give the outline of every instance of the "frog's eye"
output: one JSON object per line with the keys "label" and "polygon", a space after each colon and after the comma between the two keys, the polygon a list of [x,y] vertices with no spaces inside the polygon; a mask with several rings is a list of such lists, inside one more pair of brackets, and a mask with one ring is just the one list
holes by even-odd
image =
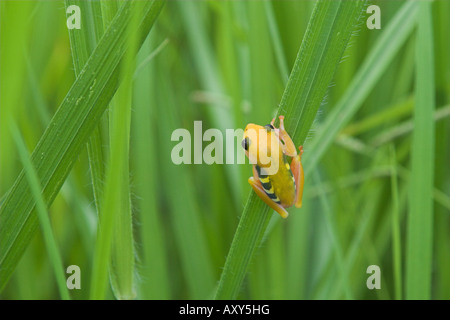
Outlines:
{"label": "frog's eye", "polygon": [[270,124],[268,124],[264,126],[267,131],[270,131],[274,129],[274,127]]}
{"label": "frog's eye", "polygon": [[242,140],[242,146],[247,152],[249,149],[249,147],[250,141],[248,137],[246,137],[246,138]]}

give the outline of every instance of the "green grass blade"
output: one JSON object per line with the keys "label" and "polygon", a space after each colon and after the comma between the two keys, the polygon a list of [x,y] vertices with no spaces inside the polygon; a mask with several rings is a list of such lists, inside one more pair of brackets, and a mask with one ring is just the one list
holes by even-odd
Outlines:
{"label": "green grass blade", "polygon": [[100,1],[102,17],[103,19],[103,27],[106,28],[110,25],[111,21],[113,20],[116,13],[119,5],[118,0],[111,0],[107,1]]}
{"label": "green grass blade", "polygon": [[373,129],[377,127],[381,127],[388,122],[393,123],[397,123],[402,117],[408,116],[412,114],[414,98],[411,96],[400,102],[392,105],[381,111],[369,116],[358,122],[353,123],[345,127],[341,132],[342,134],[351,135],[355,136]]}
{"label": "green grass blade", "polygon": [[287,80],[289,76],[289,72],[284,51],[283,47],[275,16],[273,10],[273,1],[263,1],[264,5],[265,11],[267,17],[267,21],[270,34],[274,48],[274,52],[281,78],[284,85]]}
{"label": "green grass blade", "polygon": [[[170,280],[167,259],[168,253],[165,241],[161,210],[158,207],[158,194],[159,182],[157,178],[159,169],[154,157],[157,152],[157,139],[153,129],[153,125],[149,125],[150,119],[157,120],[156,111],[156,102],[149,105],[149,101],[154,101],[159,83],[155,70],[157,66],[153,58],[147,63],[142,63],[137,67],[136,76],[134,102],[134,112],[132,116],[132,159],[135,170],[134,189],[138,197],[136,203],[138,216],[141,223],[142,255],[142,273],[139,292],[142,299],[170,299]],[[154,55],[153,47],[154,37],[150,36],[138,56],[146,62],[148,55]]]}
{"label": "green grass blade", "polygon": [[[103,25],[101,13],[97,11],[101,2],[97,1],[92,2],[88,1],[72,0],[66,0],[65,3],[66,8],[72,5],[77,5],[80,9],[83,28],[79,29],[69,29],[69,36],[71,47],[72,56],[75,74],[77,78],[95,47],[97,41],[103,33]],[[88,155],[94,196],[97,212],[99,212],[103,191],[103,185],[105,169],[104,167],[105,159],[103,152],[103,147],[105,144],[102,137],[102,122],[100,122],[91,135],[87,144]],[[95,8],[97,8],[93,14],[90,14],[91,5]]]}
{"label": "green grass blade", "polygon": [[[318,1],[315,7],[303,41],[300,48],[292,71],[283,95],[278,113],[286,116],[286,127],[288,131],[293,133],[293,140],[297,145],[303,143],[314,120],[318,109],[323,99],[351,35],[355,28],[365,5],[364,1],[351,2],[347,1]],[[256,247],[261,239],[271,215],[268,206],[252,192],[248,199],[235,234],[219,283],[215,299],[232,299],[236,298],[246,273],[248,266]]]}
{"label": "green grass blade", "polygon": [[[110,205],[110,209],[102,213],[102,217],[109,215],[116,217],[112,245],[110,272],[111,282],[114,294],[119,299],[132,299],[136,297],[134,278],[135,255],[134,246],[129,177],[129,154],[132,94],[133,77],[135,68],[135,56],[137,52],[138,38],[133,31],[137,29],[138,23],[136,12],[140,12],[143,2],[139,2],[128,29],[126,37],[129,42],[129,49],[121,66],[121,70],[124,80],[117,92],[110,114],[111,133],[110,138],[111,149],[108,175],[106,182],[111,182],[110,189],[117,189],[117,191],[111,190],[105,198],[106,205]],[[116,192],[120,197],[113,198]]]}
{"label": "green grass blade", "polygon": [[[413,118],[405,121],[378,133],[369,143],[374,147],[379,147],[382,145],[392,141],[413,131],[414,129],[414,123]],[[435,110],[433,118],[435,122],[443,120],[450,117],[450,105],[448,105]]]}
{"label": "green grass blade", "polygon": [[[436,188],[433,188],[433,199],[439,204],[446,210],[446,215],[448,215],[450,211],[450,196],[440,190]],[[409,182],[411,178],[411,172],[405,168],[398,165],[397,169],[400,176],[404,180]]]}
{"label": "green grass blade", "polygon": [[[433,251],[435,254],[436,268],[434,271],[435,278],[433,292],[434,298],[441,299],[450,300],[450,286],[446,285],[450,282],[450,243],[450,234],[448,231],[448,227],[450,208],[450,190],[448,180],[450,176],[450,168],[448,164],[450,156],[450,150],[448,147],[448,141],[450,141],[450,121],[443,121],[436,124],[436,146],[435,153],[440,156],[436,157],[435,170],[435,184],[436,188],[447,191],[445,193],[441,191],[435,192],[434,196],[437,204],[441,203],[446,203],[441,206],[437,205],[434,214],[434,218],[436,229],[434,230],[435,244]],[[436,72],[436,106],[450,103],[450,60],[447,58],[450,51],[450,43],[447,39],[450,28],[450,22],[448,18],[448,12],[450,12],[450,1],[435,1],[432,6],[433,11],[435,64],[436,68],[440,72]]]}
{"label": "green grass blade", "polygon": [[393,250],[392,252],[393,258],[394,290],[395,294],[395,300],[402,300],[402,287],[403,289],[402,280],[402,260],[401,241],[400,226],[401,222],[400,217],[400,211],[397,170],[396,156],[395,149],[391,144],[390,152],[391,156],[391,164],[392,168],[391,175],[391,182],[392,204],[392,244]]}
{"label": "green grass blade", "polygon": [[434,82],[433,26],[431,16],[431,3],[423,0],[420,4],[420,9],[416,43],[416,78],[415,85],[416,101],[414,111],[414,126],[411,155],[411,187],[410,191],[407,236],[406,277],[405,282],[407,299],[431,299],[431,288],[433,225],[433,200],[434,162],[434,122],[433,115],[435,106],[434,97],[435,88]]}
{"label": "green grass blade", "polygon": [[314,152],[306,152],[303,159],[309,166],[304,170],[308,171],[316,165],[334,140],[337,134],[356,112],[361,106],[364,100],[368,95],[389,65],[393,58],[407,38],[416,23],[416,15],[418,11],[418,2],[414,1],[408,1],[400,8],[398,12],[386,27],[378,40],[350,84],[344,95],[339,101],[327,117],[325,121],[317,131],[317,134],[311,142],[309,149]]}
{"label": "green grass blade", "polygon": [[[136,5],[136,1],[126,1],[123,5],[111,24],[63,101],[57,111],[32,154],[32,160],[41,183],[44,198],[48,205],[52,202],[61,187],[83,147],[107,106],[115,91],[119,80],[119,64],[125,51],[128,39],[124,38],[126,27],[130,22],[130,12]],[[0,244],[0,290],[3,289],[18,261],[29,242],[37,227],[37,217],[34,211],[35,203],[34,198],[29,196],[30,192],[24,172],[22,170],[0,209]],[[140,44],[144,40],[157,17],[164,3],[160,1],[147,2],[141,13],[139,30]]]}
{"label": "green grass blade", "polygon": [[25,173],[31,189],[32,195],[36,202],[36,211],[37,211],[46,247],[53,269],[60,294],[62,299],[69,300],[70,298],[69,292],[66,283],[65,274],[61,256],[59,252],[56,240],[52,230],[51,223],[48,215],[48,211],[44,200],[41,193],[41,186],[36,172],[33,167],[31,160],[24,142],[17,127],[14,123],[12,126],[12,134],[20,157],[24,167]]}
{"label": "green grass blade", "polygon": [[[106,123],[102,122],[95,128],[88,144],[88,155],[97,210],[101,214],[100,228],[109,223],[102,224],[104,219],[112,219],[114,223],[114,233],[112,239],[102,238],[107,243],[112,243],[111,261],[109,270],[112,288],[117,299],[131,299],[135,297],[134,282],[134,253],[132,229],[130,191],[128,174],[129,170],[127,162],[128,154],[129,126],[130,114],[126,111],[130,109],[128,98],[129,83],[124,90],[125,82],[116,95],[121,97],[121,101],[115,103],[115,98],[111,104],[111,137],[117,137],[110,142],[115,146],[111,148],[109,173],[120,179],[115,179],[112,186],[108,188],[108,198],[103,200],[103,183],[105,179],[105,163],[103,153],[103,146],[106,145],[102,136],[102,132],[107,130]],[[117,4],[113,1],[95,1],[91,2],[83,1],[76,1],[75,4],[79,5],[85,19],[83,31],[71,30],[72,47],[79,50],[73,50],[74,64],[84,65],[85,61],[81,61],[82,57],[88,57],[94,46],[103,33],[103,27],[108,25],[117,11]],[[92,285],[98,291],[102,284],[97,278],[93,276]],[[123,128],[117,124],[117,117],[122,120],[127,128]],[[122,68],[134,69],[127,57],[127,65]],[[135,38],[127,34],[131,46]],[[106,203],[108,210],[102,210],[101,203]],[[95,269],[96,272],[106,272],[106,270]],[[111,197],[116,191],[119,197]],[[94,268],[99,268],[99,263],[95,263]],[[123,69],[125,75],[131,71]],[[111,183],[112,179],[108,177],[106,181]],[[81,50],[81,58],[76,52]],[[113,191],[116,187],[120,190]],[[124,135],[124,139],[119,138]]]}
{"label": "green grass blade", "polygon": [[[312,18],[306,32],[285,90],[277,114],[286,114],[285,126],[291,134],[294,142],[304,142],[315,118],[318,109],[324,98],[336,69],[341,60],[343,53],[335,54],[335,50],[344,50],[355,27],[356,21],[353,17],[362,13],[364,5],[363,1],[348,2],[330,1],[319,1],[314,9]],[[316,27],[312,22],[322,21],[321,25]],[[335,32],[343,26],[343,31]],[[362,11],[356,13],[356,9]]]}

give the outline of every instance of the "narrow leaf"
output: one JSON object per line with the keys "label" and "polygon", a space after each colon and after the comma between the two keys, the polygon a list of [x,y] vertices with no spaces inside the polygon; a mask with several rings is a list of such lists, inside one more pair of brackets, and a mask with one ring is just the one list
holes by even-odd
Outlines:
{"label": "narrow leaf", "polygon": [[415,83],[416,101],[414,109],[414,128],[412,140],[411,163],[411,177],[407,233],[406,280],[406,299],[431,299],[431,288],[433,224],[434,139],[434,122],[433,115],[435,106],[434,95],[435,90],[434,79],[433,29],[431,15],[431,2],[421,1],[416,41],[416,79]]}
{"label": "narrow leaf", "polygon": [[[42,191],[45,201],[50,205],[60,189],[78,156],[115,92],[119,81],[119,64],[126,50],[127,40],[124,36],[126,27],[130,22],[130,13],[136,5],[136,1],[126,1],[117,14],[66,96],[37,145],[31,157],[42,186]],[[37,217],[34,211],[35,201],[30,195],[30,191],[24,170],[22,170],[0,209],[0,283],[0,290],[3,289],[22,254],[30,241],[37,227]],[[142,9],[139,24],[139,43],[141,44],[149,32],[163,5],[163,1],[148,1]]]}

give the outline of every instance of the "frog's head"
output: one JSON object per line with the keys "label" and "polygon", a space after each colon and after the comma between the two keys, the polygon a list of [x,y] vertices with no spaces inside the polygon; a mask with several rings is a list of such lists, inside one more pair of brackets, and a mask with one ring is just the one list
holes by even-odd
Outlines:
{"label": "frog's head", "polygon": [[273,126],[270,124],[262,126],[250,123],[246,126],[243,137],[242,146],[244,148],[246,156],[248,157],[251,164],[256,164],[262,168],[272,168],[276,162],[276,170],[278,170],[279,157],[282,156],[282,151],[279,138],[275,131]]}

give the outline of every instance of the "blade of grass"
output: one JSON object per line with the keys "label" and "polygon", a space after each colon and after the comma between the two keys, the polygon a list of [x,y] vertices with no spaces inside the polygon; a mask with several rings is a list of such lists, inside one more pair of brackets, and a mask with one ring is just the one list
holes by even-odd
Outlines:
{"label": "blade of grass", "polygon": [[433,117],[434,109],[434,65],[433,42],[433,28],[431,16],[431,3],[423,0],[420,4],[420,9],[416,43],[416,78],[415,85],[416,101],[414,109],[414,128],[412,140],[411,161],[411,177],[407,234],[406,279],[406,299],[431,299],[432,248],[433,232],[433,200],[434,162],[434,121]]}
{"label": "blade of grass", "polygon": [[[47,204],[51,204],[66,178],[78,155],[107,106],[115,91],[119,80],[119,70],[118,66],[126,49],[127,40],[124,36],[125,28],[130,22],[130,11],[136,6],[136,1],[126,1],[118,12],[111,25],[104,35],[57,111],[32,154],[32,160],[43,189],[42,192]],[[24,171],[22,171],[14,184],[0,210],[0,244],[0,290],[3,289],[23,252],[27,246],[37,227],[37,218],[34,211],[35,203],[34,199],[29,196],[30,192]],[[164,1],[147,2],[141,13],[139,29],[140,43],[144,40],[162,8]]]}
{"label": "blade of grass", "polygon": [[[93,216],[93,208],[97,214],[96,208],[90,207],[90,200],[81,192],[80,188],[76,183],[73,175],[69,175],[65,183],[65,188],[61,188],[61,195],[69,202],[69,207],[74,209],[75,214],[76,227],[79,231],[84,250],[90,257],[92,253],[92,244],[95,238],[95,232],[97,224],[97,216]],[[35,71],[29,60],[28,61],[28,70],[30,85],[32,93],[32,100],[31,105],[39,109],[39,119],[43,129],[50,122],[51,118],[49,107],[39,86]]]}
{"label": "blade of grass", "polygon": [[[254,263],[250,267],[248,278],[248,291],[252,299],[262,299],[277,300],[285,298],[287,282],[286,279],[287,273],[282,271],[287,269],[286,248],[284,239],[285,235],[285,226],[278,224],[274,224],[272,219],[267,229],[274,225],[270,239],[264,245],[254,259]],[[274,214],[273,219],[281,219],[280,215],[277,218]]]}
{"label": "blade of grass", "polygon": [[[450,168],[448,165],[450,157],[450,150],[448,146],[450,139],[450,121],[443,121],[436,124],[436,144],[435,154],[440,156],[435,157],[435,187],[446,191],[446,193],[438,192],[438,197],[447,204],[447,208],[439,206],[435,206],[434,219],[434,224],[436,228],[434,231],[435,239],[433,251],[435,254],[434,259],[436,260],[434,273],[436,281],[433,281],[433,294],[436,299],[450,300],[450,271],[450,254],[450,233],[448,228],[450,220],[450,210],[448,205],[450,204],[450,185],[449,181],[450,173]],[[436,73],[436,105],[446,104],[450,102],[450,61],[448,57],[450,50],[450,43],[447,39],[450,28],[450,20],[447,18],[450,11],[450,1],[435,1],[432,6],[433,12],[434,34],[435,69],[440,71]]]}
{"label": "blade of grass", "polygon": [[[311,186],[309,191],[311,195],[309,197],[317,197],[324,193],[329,193],[334,192],[336,188],[347,188],[356,184],[359,184],[363,182],[368,179],[378,178],[383,177],[390,176],[392,170],[390,166],[380,166],[374,171],[370,169],[365,169],[347,176],[342,177],[332,184],[329,182],[323,182],[317,185]],[[450,197],[440,190],[434,187],[433,192],[433,199],[439,204],[447,210],[450,210]],[[411,173],[406,169],[402,167],[397,166],[396,170],[397,170],[400,177],[406,181],[409,181],[409,177]]]}
{"label": "blade of grass", "polygon": [[[143,3],[141,0],[136,8],[129,26],[127,35],[129,51],[125,55],[121,68],[124,80],[117,92],[110,116],[111,133],[110,137],[111,151],[110,149],[109,175],[113,175],[111,189],[118,189],[119,197],[113,199],[114,191],[108,194],[111,198],[105,199],[105,203],[111,204],[111,210],[106,210],[101,216],[109,215],[116,216],[112,246],[110,273],[111,284],[115,295],[118,299],[132,299],[136,297],[134,278],[135,259],[130,191],[129,176],[129,154],[132,94],[133,77],[135,68],[135,58],[138,48],[138,38],[135,31],[138,25],[138,13],[142,8]],[[113,214],[114,209],[117,213]]]}
{"label": "blade of grass", "polygon": [[[297,145],[303,143],[312,124],[339,62],[365,5],[364,1],[351,2],[345,1],[318,1],[315,7],[280,104],[278,113],[286,115],[286,127],[288,131],[293,133],[293,140]],[[215,298],[220,299],[234,299],[238,294],[252,256],[263,235],[270,218],[269,208],[252,192],[249,197],[239,223],[220,279]]]}
{"label": "blade of grass", "polygon": [[[315,118],[319,106],[318,101],[322,103],[336,69],[341,60],[345,49],[358,21],[355,17],[360,17],[366,2],[358,1],[348,3],[339,1],[330,3],[323,3],[319,1],[315,7],[312,19],[327,21],[315,30],[311,30],[313,27],[311,21],[306,32],[280,104],[277,114],[289,114],[285,122],[285,126],[291,133],[294,142],[304,142]],[[343,30],[336,33],[341,26]],[[307,71],[299,70],[306,67]],[[345,22],[344,19],[352,19]],[[340,49],[344,50],[336,54]]]}
{"label": "blade of grass", "polygon": [[[168,254],[167,247],[165,242],[161,211],[158,207],[158,190],[159,186],[157,177],[159,169],[153,155],[157,154],[157,139],[155,135],[153,123],[148,121],[157,120],[156,111],[156,95],[159,79],[155,71],[156,64],[154,58],[149,61],[146,57],[137,69],[141,72],[136,72],[134,103],[135,111],[132,116],[132,160],[135,166],[135,178],[134,182],[136,194],[139,196],[137,200],[138,213],[141,223],[142,255],[142,280],[140,284],[140,292],[143,299],[170,299],[170,280],[167,259]],[[154,37],[150,37],[138,56],[154,55],[151,45],[155,43]],[[155,177],[150,179],[147,177]]]}
{"label": "blade of grass", "polygon": [[401,118],[408,116],[412,113],[413,107],[413,97],[411,96],[400,102],[386,108],[386,109],[369,116],[365,118],[360,121],[353,123],[345,127],[340,133],[343,134],[351,135],[355,136],[375,128],[381,126],[387,122],[397,122]]}
{"label": "blade of grass", "polygon": [[395,16],[386,27],[360,68],[345,93],[327,117],[325,121],[320,127],[317,132],[309,147],[312,152],[305,152],[303,161],[309,165],[305,168],[306,174],[316,166],[325,152],[333,142],[337,134],[356,112],[361,106],[364,100],[377,82],[405,41],[416,23],[416,15],[418,11],[418,2],[414,1],[408,1],[399,10]]}
{"label": "blade of grass", "polygon": [[[132,299],[136,296],[134,275],[135,267],[135,257],[132,218],[131,200],[129,178],[129,150],[131,111],[131,84],[130,75],[131,69],[135,70],[133,60],[134,52],[126,54],[125,62],[121,69],[126,81],[118,91],[117,96],[112,99],[109,122],[110,136],[110,145],[114,144],[114,148],[111,147],[109,161],[110,169],[109,174],[122,175],[121,179],[109,178],[109,181],[116,181],[110,189],[119,188],[120,198],[105,200],[105,202],[116,201],[116,205],[112,210],[120,210],[115,213],[116,217],[114,225],[114,231],[110,267],[110,280],[114,295],[119,299]],[[108,27],[115,15],[118,9],[119,4],[117,0],[111,1],[101,1],[99,9],[101,12],[104,27]],[[135,34],[128,34],[129,44],[131,51],[136,51],[136,38]],[[121,143],[114,141],[114,136],[117,141],[117,136],[124,138]],[[125,127],[120,123],[113,117],[119,117],[124,123]],[[137,11],[142,10],[142,2],[140,2]],[[105,214],[111,215],[111,210],[105,210]],[[111,159],[122,157],[121,161],[116,161]],[[131,23],[136,24],[136,14]],[[114,193],[110,191],[109,196]]]}
{"label": "blade of grass", "polygon": [[[381,132],[374,137],[370,143],[373,147],[378,147],[406,134],[407,134],[413,131],[415,127],[414,124],[414,120],[410,119],[396,125]],[[436,122],[450,117],[450,105],[444,106],[434,111],[433,118]]]}
{"label": "blade of grass", "polygon": [[[133,14],[133,18],[127,28],[125,37],[129,40],[128,44],[129,50],[125,56],[121,68],[121,73],[124,80],[116,95],[111,102],[109,115],[109,140],[110,148],[107,175],[105,181],[107,185],[106,189],[108,193],[102,201],[107,207],[101,210],[100,233],[109,235],[108,225],[113,225],[113,233],[110,239],[106,236],[102,237],[103,243],[97,243],[96,251],[99,257],[107,257],[110,253],[110,261],[99,259],[95,256],[93,267],[93,275],[91,283],[91,297],[98,299],[103,298],[106,281],[106,276],[96,277],[95,275],[107,273],[109,265],[110,282],[116,299],[132,299],[136,296],[134,280],[134,273],[135,259],[129,179],[129,145],[131,113],[131,73],[135,71],[133,58],[136,50],[136,33],[129,31],[137,28],[137,12],[142,9],[142,1],[138,3]],[[109,25],[117,11],[117,1],[102,1],[92,3],[97,14],[97,18],[93,21],[98,30]],[[106,248],[109,242],[112,248]],[[103,224],[102,220],[110,220]]]}
{"label": "blade of grass", "polygon": [[393,251],[392,249],[393,261],[394,287],[395,297],[396,300],[402,300],[402,273],[401,275],[402,265],[401,260],[402,256],[401,247],[400,220],[399,197],[397,177],[397,169],[395,149],[393,145],[390,146],[391,162],[391,182],[392,204],[392,243]]}
{"label": "blade of grass", "polygon": [[62,260],[55,237],[53,233],[51,223],[48,214],[47,207],[41,193],[41,186],[36,171],[35,171],[26,147],[18,128],[14,123],[11,127],[12,134],[22,163],[24,167],[25,173],[30,186],[32,195],[36,202],[36,209],[41,227],[46,247],[55,276],[61,298],[65,300],[70,300],[69,292],[66,283],[65,274]]}
{"label": "blade of grass", "polygon": [[[433,188],[433,197],[434,201],[435,201],[443,207],[445,208],[447,214],[450,213],[450,196],[440,190],[436,188]],[[408,182],[411,180],[411,171],[401,166],[397,166],[398,173],[401,178]]]}
{"label": "blade of grass", "polygon": [[[102,18],[98,11],[91,15],[90,12],[90,6],[93,5],[96,7],[101,3],[97,1],[93,2],[74,0],[65,0],[66,11],[69,6],[74,5],[78,6],[83,14],[81,15],[83,28],[79,29],[69,29],[69,36],[75,75],[77,78],[86,63],[90,55],[94,49],[97,42],[96,38],[100,38],[103,33],[103,25]],[[97,212],[100,212],[100,207],[102,196],[105,167],[104,169],[105,158],[103,154],[103,147],[105,144],[102,137],[102,122],[95,128],[87,144],[88,155],[93,191]]]}
{"label": "blade of grass", "polygon": [[[103,228],[103,219],[113,219],[114,223],[114,235],[112,239],[103,238],[108,243],[112,243],[111,265],[109,269],[111,282],[114,294],[119,299],[129,299],[135,297],[134,286],[134,254],[131,217],[131,212],[128,177],[128,167],[124,161],[116,161],[122,157],[128,158],[128,147],[117,146],[117,141],[110,141],[115,147],[111,149],[110,161],[111,165],[109,172],[113,172],[117,176],[122,176],[113,187],[109,188],[108,200],[103,200],[103,183],[105,179],[105,158],[103,154],[103,147],[107,145],[102,136],[102,132],[107,130],[107,123],[103,121],[105,116],[94,130],[87,145],[89,162],[95,202],[100,223],[98,227]],[[115,2],[105,3],[98,1],[92,1],[66,0],[66,8],[72,5],[77,5],[83,13],[82,30],[73,29],[69,31],[74,68],[77,77],[103,33],[102,3],[106,18],[111,16],[105,12],[116,13]],[[113,98],[111,115],[117,114],[118,105],[128,107],[126,100],[116,104]],[[122,136],[121,129],[112,124],[110,128],[120,132],[111,132],[111,136]],[[120,116],[129,129],[129,117],[125,111]],[[119,197],[111,197],[111,188],[120,188]],[[94,272],[91,285],[102,285]],[[102,205],[105,201],[109,207],[106,211],[102,209]],[[98,260],[94,259],[94,268],[98,268]],[[126,89],[119,89],[117,95],[123,96],[126,94],[119,94]],[[128,34],[125,38],[135,39]],[[105,270],[95,271],[100,272],[108,272]],[[114,120],[110,116],[111,124]],[[118,213],[112,212],[119,209]],[[117,216],[118,221],[113,218]],[[127,136],[124,141],[128,141]],[[109,177],[107,181],[112,181]]]}
{"label": "blade of grass", "polygon": [[[93,273],[91,285],[91,299],[103,299],[107,283],[107,275],[109,266],[110,282],[116,299],[134,299],[136,295],[134,277],[135,258],[129,180],[129,149],[131,114],[132,80],[135,68],[135,61],[134,57],[137,51],[138,40],[135,31],[138,25],[138,14],[143,8],[143,2],[139,2],[132,13],[133,18],[127,28],[125,36],[128,41],[129,50],[126,54],[121,65],[121,73],[124,80],[111,104],[110,117],[110,154],[107,172],[106,176],[104,206],[102,210],[99,235],[93,267]],[[109,15],[115,11],[115,3],[111,2],[103,5],[103,10],[106,22]]]}

